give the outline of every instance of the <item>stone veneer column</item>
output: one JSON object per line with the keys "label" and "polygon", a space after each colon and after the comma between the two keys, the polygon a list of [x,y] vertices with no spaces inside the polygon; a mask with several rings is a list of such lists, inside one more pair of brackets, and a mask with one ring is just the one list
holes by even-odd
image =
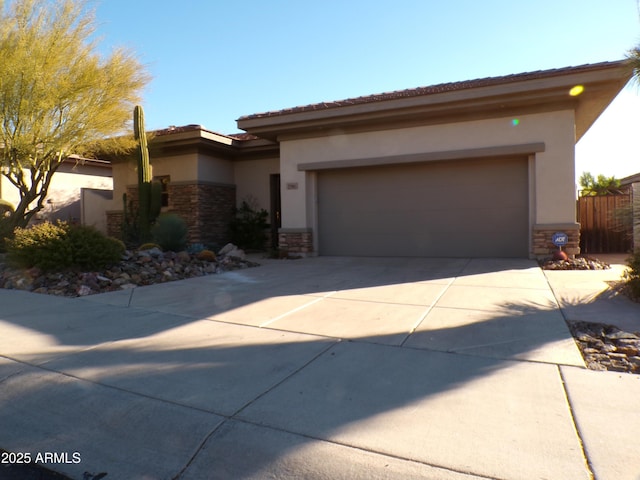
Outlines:
{"label": "stone veneer column", "polygon": [[[188,239],[190,243],[216,244],[221,246],[229,241],[229,223],[233,217],[236,198],[235,185],[200,183],[180,183],[168,184],[169,203],[168,207],[163,208],[163,213],[175,213],[184,219],[188,228]],[[123,210],[107,212],[107,230],[109,235],[121,238],[122,232]],[[131,203],[134,210],[138,207],[137,185],[135,186],[127,186],[127,209]]]}
{"label": "stone veneer column", "polygon": [[313,253],[313,237],[311,229],[304,229],[282,228],[278,231],[279,249],[285,251],[290,255],[305,256]]}
{"label": "stone veneer column", "polygon": [[229,223],[233,217],[236,199],[235,185],[207,183],[191,183],[173,182],[168,185],[169,203],[168,211],[179,215],[184,218],[189,229],[189,242],[194,243],[212,243],[222,245],[229,241]]}
{"label": "stone veneer column", "polygon": [[117,211],[106,211],[107,231],[107,235],[118,239],[122,239],[122,229],[123,219],[124,219],[122,209]]}
{"label": "stone veneer column", "polygon": [[553,234],[557,232],[563,232],[567,234],[569,238],[568,244],[561,249],[570,256],[574,256],[580,253],[579,240],[580,242],[580,225],[576,223],[574,224],[548,224],[534,225],[532,231],[532,252],[535,257],[546,257],[552,255],[554,251],[558,250],[557,246],[553,244],[552,239]]}

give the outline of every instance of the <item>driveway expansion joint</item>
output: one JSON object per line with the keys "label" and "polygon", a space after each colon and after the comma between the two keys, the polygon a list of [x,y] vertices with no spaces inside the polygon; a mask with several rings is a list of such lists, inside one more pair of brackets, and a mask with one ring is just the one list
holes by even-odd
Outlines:
{"label": "driveway expansion joint", "polygon": [[453,277],[448,283],[427,308],[423,315],[419,318],[410,330],[407,335],[400,344],[401,348],[411,336],[419,327],[440,300],[455,281],[459,277]]}
{"label": "driveway expansion joint", "polygon": [[587,453],[582,433],[577,423],[569,392],[568,392],[565,379],[559,364],[557,368],[558,373],[569,412],[570,418],[576,433],[584,460],[591,480],[595,480],[594,469]]}

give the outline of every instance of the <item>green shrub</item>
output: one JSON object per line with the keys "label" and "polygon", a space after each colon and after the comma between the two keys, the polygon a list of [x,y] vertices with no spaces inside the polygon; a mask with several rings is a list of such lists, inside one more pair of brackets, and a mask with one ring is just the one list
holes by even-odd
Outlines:
{"label": "green shrub", "polygon": [[65,242],[70,246],[72,254],[72,260],[69,266],[86,270],[93,270],[100,269],[118,262],[125,250],[124,245],[121,241],[111,237],[106,236],[93,227],[89,226],[74,225],[68,227]]}
{"label": "green shrub", "polygon": [[71,255],[70,247],[64,240],[68,226],[59,222],[55,224],[47,222],[27,228],[15,228],[14,237],[7,243],[7,252],[9,262],[23,268],[37,267],[43,270],[54,270],[67,267],[71,262]]}
{"label": "green shrub", "polygon": [[268,226],[266,221],[268,216],[267,210],[259,209],[255,201],[250,200],[248,201],[243,201],[240,208],[236,209],[235,213],[235,217],[230,224],[231,242],[247,250],[264,250],[266,242],[266,235],[265,231]]}
{"label": "green shrub", "polygon": [[90,269],[99,269],[117,262],[124,251],[124,245],[118,240],[105,236],[93,227],[83,226],[72,226],[62,222],[54,224],[46,222],[27,228],[17,228],[14,233],[14,238],[8,242],[7,251],[9,261],[19,267],[26,268],[37,267],[45,271],[57,271],[69,268]]}
{"label": "green shrub", "polygon": [[5,252],[7,247],[7,241],[13,238],[13,226],[6,217],[0,217],[0,253]]}
{"label": "green shrub", "polygon": [[630,268],[625,274],[627,285],[632,296],[636,299],[640,299],[640,251],[638,251],[630,257],[627,261]]}
{"label": "green shrub", "polygon": [[177,252],[186,249],[188,229],[186,223],[181,217],[176,214],[169,213],[167,214],[162,214],[157,218],[156,222],[151,231],[154,241],[164,250]]}

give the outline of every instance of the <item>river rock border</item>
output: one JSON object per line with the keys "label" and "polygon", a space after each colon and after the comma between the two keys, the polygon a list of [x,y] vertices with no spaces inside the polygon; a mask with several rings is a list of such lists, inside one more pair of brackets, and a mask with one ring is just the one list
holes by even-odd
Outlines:
{"label": "river rock border", "polygon": [[595,370],[604,370],[640,374],[640,332],[626,332],[614,326],[605,324],[575,321],[576,322],[568,322],[571,332],[583,356],[587,368]]}
{"label": "river rock border", "polygon": [[186,252],[163,252],[156,248],[139,251],[127,251],[119,263],[109,268],[96,272],[81,272],[70,270],[62,272],[46,273],[35,267],[27,270],[11,268],[0,260],[0,288],[24,290],[36,293],[72,297],[77,297],[166,282],[220,273],[233,270],[259,266],[259,264],[246,259],[245,253],[236,247],[231,248],[227,246],[213,259],[203,259],[200,255]]}

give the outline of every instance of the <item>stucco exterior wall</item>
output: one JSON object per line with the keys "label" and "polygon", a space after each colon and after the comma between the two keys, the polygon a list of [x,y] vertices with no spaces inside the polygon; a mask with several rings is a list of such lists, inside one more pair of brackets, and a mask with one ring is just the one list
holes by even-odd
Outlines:
{"label": "stucco exterior wall", "polygon": [[[109,190],[113,188],[113,180],[110,169],[95,169],[78,167],[78,172],[82,171],[84,173],[77,173],[70,169],[56,172],[53,176],[45,202],[45,209],[38,214],[39,219],[79,221],[81,216],[80,200],[82,188]],[[20,200],[19,191],[3,175],[0,179],[0,197],[16,206]]]}
{"label": "stucco exterior wall", "polygon": [[83,188],[81,192],[80,204],[81,208],[81,224],[92,226],[98,230],[106,234],[107,232],[107,220],[106,211],[110,209],[112,204],[112,190],[106,190]]}
{"label": "stucco exterior wall", "polygon": [[270,159],[248,160],[239,160],[234,163],[234,175],[236,186],[237,206],[240,206],[241,202],[249,197],[253,198],[258,202],[258,207],[270,211],[270,175],[280,173],[280,165],[279,158],[272,158]]}
{"label": "stucco exterior wall", "polygon": [[[189,154],[163,157],[151,158],[152,176],[171,176],[171,182],[192,182],[197,178],[198,164],[198,155],[195,153]],[[122,161],[113,164],[114,191],[113,202],[110,209],[117,210],[122,210],[122,195],[127,192],[127,186],[137,185],[138,180],[137,173],[137,166],[135,161]]]}
{"label": "stucco exterior wall", "polygon": [[314,212],[315,194],[315,176],[313,172],[298,171],[298,164],[328,161],[345,160],[493,147],[543,142],[546,150],[532,156],[531,170],[534,178],[530,179],[530,197],[532,204],[530,224],[575,224],[574,171],[575,122],[573,110],[525,115],[517,117],[519,121],[515,126],[512,117],[498,118],[370,132],[344,134],[338,130],[327,136],[299,139],[281,139],[281,148],[282,215],[283,229],[316,229]]}
{"label": "stucco exterior wall", "polygon": [[[218,157],[214,157],[206,155],[198,155],[197,160],[197,176],[192,176],[189,180],[193,181],[196,178],[201,181],[212,182],[226,184],[234,184],[234,170],[232,162],[228,159]],[[171,178],[173,182],[173,176]]]}

